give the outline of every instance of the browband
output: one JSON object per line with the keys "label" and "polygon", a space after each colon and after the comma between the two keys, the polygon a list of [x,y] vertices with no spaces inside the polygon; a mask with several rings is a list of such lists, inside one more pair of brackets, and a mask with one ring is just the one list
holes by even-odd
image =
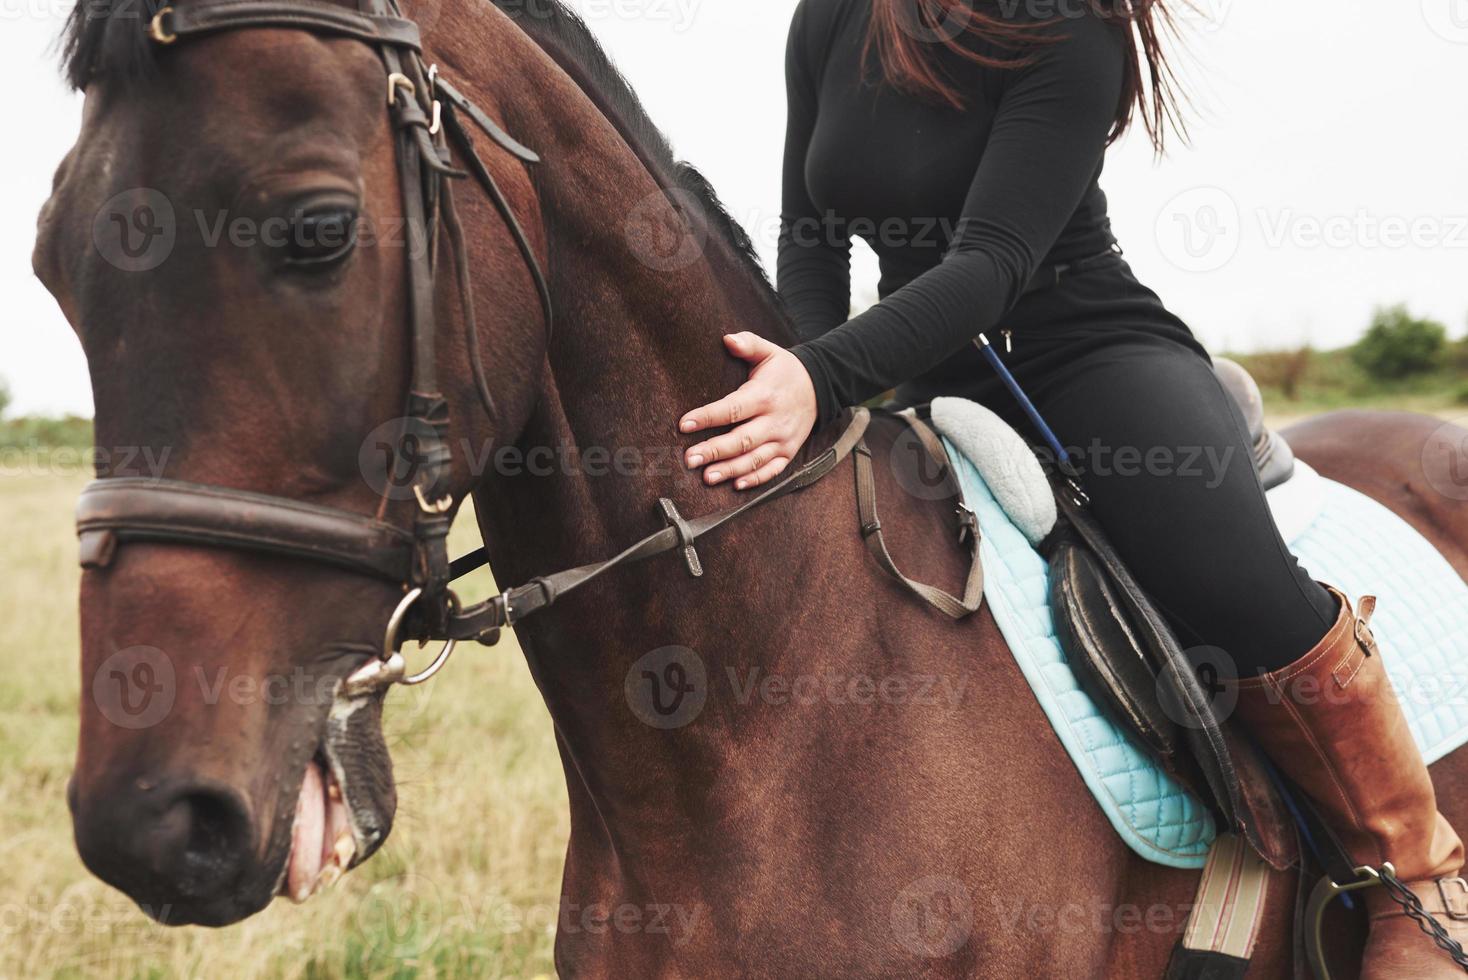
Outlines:
{"label": "browband", "polygon": [[315,0],[213,0],[209,3],[161,8],[150,23],[149,34],[155,42],[166,45],[188,36],[241,28],[277,27],[335,34],[375,44],[386,44],[421,52],[421,37],[418,25],[413,21],[390,15],[360,13]]}

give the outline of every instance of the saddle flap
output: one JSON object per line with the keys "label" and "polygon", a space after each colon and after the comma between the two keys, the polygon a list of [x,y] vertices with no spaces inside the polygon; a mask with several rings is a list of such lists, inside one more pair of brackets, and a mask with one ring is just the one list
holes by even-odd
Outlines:
{"label": "saddle flap", "polygon": [[[1274,867],[1285,868],[1295,857],[1290,820],[1252,746],[1216,715],[1218,707],[1206,691],[1166,622],[1143,592],[1092,517],[1061,491],[1056,498],[1077,548],[1086,550],[1091,574],[1105,583],[1104,599],[1100,587],[1092,585],[1092,597],[1084,608],[1090,619],[1077,622],[1070,608],[1056,605],[1057,635],[1074,662],[1091,659],[1108,665],[1092,674],[1100,683],[1123,685],[1103,696],[1103,703],[1130,706],[1115,716],[1146,744],[1153,744],[1156,718],[1174,719],[1181,746],[1176,756],[1190,764],[1200,778],[1183,781],[1210,798],[1228,825],[1241,834],[1260,855]],[[1096,620],[1096,607],[1105,602],[1127,627],[1111,634],[1121,646],[1089,655],[1084,645],[1067,644],[1067,638],[1085,637]],[[1133,717],[1148,718],[1148,727],[1138,728]]]}
{"label": "saddle flap", "polygon": [[1155,672],[1142,655],[1142,645],[1110,583],[1089,550],[1070,531],[1054,534],[1046,546],[1050,572],[1050,595],[1057,637],[1080,684],[1092,698],[1104,706],[1140,740],[1152,754],[1171,770],[1179,747],[1178,727],[1165,711],[1158,696]]}

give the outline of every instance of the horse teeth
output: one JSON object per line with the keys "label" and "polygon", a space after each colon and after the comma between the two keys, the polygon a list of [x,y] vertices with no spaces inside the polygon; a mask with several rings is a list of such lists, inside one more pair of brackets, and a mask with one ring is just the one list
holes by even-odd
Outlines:
{"label": "horse teeth", "polygon": [[333,847],[333,851],[336,861],[336,867],[343,869],[348,867],[356,852],[356,844],[350,829],[345,829],[339,835]]}
{"label": "horse teeth", "polygon": [[321,872],[311,890],[312,895],[329,889],[337,883],[343,875],[343,871],[340,866],[333,864],[325,867]]}

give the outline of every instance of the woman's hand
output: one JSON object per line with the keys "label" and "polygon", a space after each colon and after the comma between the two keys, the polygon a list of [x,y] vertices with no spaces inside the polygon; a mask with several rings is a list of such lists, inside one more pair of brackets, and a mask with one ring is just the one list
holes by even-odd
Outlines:
{"label": "woman's hand", "polygon": [[754,334],[745,332],[723,336],[724,344],[733,355],[753,364],[748,381],[732,394],[688,413],[679,421],[680,432],[689,433],[731,425],[737,426],[728,432],[690,447],[685,454],[685,464],[691,469],[706,467],[703,480],[712,486],[733,478],[736,489],[748,489],[770,481],[787,467],[812,430],[818,416],[814,388],[805,367],[793,353]]}

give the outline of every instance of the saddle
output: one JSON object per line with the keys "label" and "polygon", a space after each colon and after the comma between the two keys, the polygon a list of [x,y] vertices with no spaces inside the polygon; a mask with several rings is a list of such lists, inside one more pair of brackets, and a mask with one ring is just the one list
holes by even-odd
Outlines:
{"label": "saddle", "polygon": [[[1127,568],[1090,512],[1082,488],[1063,476],[1051,477],[1046,487],[1036,461],[1031,476],[1013,473],[1017,457],[1033,463],[1032,455],[1008,426],[964,426],[955,406],[975,407],[968,403],[939,399],[923,412],[972,460],[1008,460],[985,478],[1005,510],[1049,564],[1050,600],[1056,636],[1081,687],[1166,771],[1217,812],[1224,828],[1235,832],[1270,865],[1281,870],[1298,860],[1298,846],[1293,822],[1256,747],[1215,707],[1215,698],[1166,621]],[[1249,434],[1256,468],[1267,487],[1282,486],[1295,472],[1295,456],[1286,442],[1264,424],[1262,395],[1250,375],[1233,361],[1216,361],[1220,382],[1233,395]]]}
{"label": "saddle", "polygon": [[[1140,741],[1163,768],[1216,809],[1227,826],[1237,833],[1270,865],[1283,871],[1300,857],[1294,822],[1259,751],[1237,725],[1216,709],[1216,688],[1206,687],[1199,674],[1209,666],[1192,660],[1182,648],[1164,618],[1137,583],[1071,485],[1056,484],[1060,521],[1040,548],[1050,567],[1051,598],[1057,635],[1082,686]],[[1257,472],[1266,490],[1285,484],[1295,472],[1295,457],[1286,440],[1265,425],[1262,395],[1255,380],[1237,363],[1219,358],[1215,363],[1219,380],[1237,403],[1248,430]]]}
{"label": "saddle", "polygon": [[1242,413],[1249,436],[1255,465],[1264,489],[1269,490],[1288,482],[1295,470],[1295,456],[1289,444],[1276,432],[1265,425],[1263,398],[1257,383],[1247,370],[1236,362],[1225,358],[1214,358],[1215,371],[1221,383],[1233,398]]}

